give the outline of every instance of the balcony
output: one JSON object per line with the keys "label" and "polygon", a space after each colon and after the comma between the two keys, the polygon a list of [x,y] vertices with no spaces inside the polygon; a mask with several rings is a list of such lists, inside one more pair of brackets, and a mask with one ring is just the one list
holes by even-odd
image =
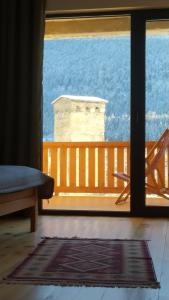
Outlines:
{"label": "balcony", "polygon": [[[112,172],[126,172],[130,175],[130,143],[127,141],[115,141],[111,142],[43,142],[43,171],[55,178],[54,197],[48,202],[44,201],[43,209],[64,209],[93,210],[130,211],[130,201],[122,205],[114,205],[118,195],[124,187],[124,182],[112,176]],[[165,179],[166,186],[168,186],[169,180],[168,172],[169,168],[168,150],[160,164],[160,169]],[[168,201],[155,196],[149,195],[146,199],[146,205],[153,205],[168,206]],[[155,142],[151,141],[146,143],[146,154],[151,149]]]}

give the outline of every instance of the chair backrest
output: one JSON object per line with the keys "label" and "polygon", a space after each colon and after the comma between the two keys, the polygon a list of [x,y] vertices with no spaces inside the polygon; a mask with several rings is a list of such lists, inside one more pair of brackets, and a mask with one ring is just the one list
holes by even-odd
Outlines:
{"label": "chair backrest", "polygon": [[169,145],[169,129],[167,128],[163,133],[159,140],[157,141],[148,154],[147,159],[146,157],[147,168],[147,172],[148,174],[151,168],[151,172],[152,171],[158,168],[158,166],[159,162],[164,155],[165,153],[165,151]]}

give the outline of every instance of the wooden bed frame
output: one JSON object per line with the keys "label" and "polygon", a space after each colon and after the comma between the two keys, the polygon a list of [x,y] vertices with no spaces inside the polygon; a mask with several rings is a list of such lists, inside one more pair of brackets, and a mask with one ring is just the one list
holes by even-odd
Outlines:
{"label": "wooden bed frame", "polygon": [[38,207],[38,203],[37,188],[28,188],[30,189],[25,189],[25,190],[12,193],[0,194],[0,216],[1,216],[15,212],[25,209],[29,209],[30,211],[30,231],[33,232],[36,230],[37,225]]}

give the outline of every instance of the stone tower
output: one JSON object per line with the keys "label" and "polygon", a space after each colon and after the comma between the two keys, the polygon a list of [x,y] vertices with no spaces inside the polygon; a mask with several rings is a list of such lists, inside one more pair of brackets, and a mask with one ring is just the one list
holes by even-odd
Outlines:
{"label": "stone tower", "polygon": [[80,96],[75,96],[63,95],[56,99],[52,102],[54,110],[54,141],[104,141],[105,121],[105,106],[108,101],[104,99],[96,97]]}

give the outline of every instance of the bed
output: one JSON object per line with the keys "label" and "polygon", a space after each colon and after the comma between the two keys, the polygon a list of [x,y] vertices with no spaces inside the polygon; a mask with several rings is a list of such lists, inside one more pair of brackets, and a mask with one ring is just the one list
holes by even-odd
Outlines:
{"label": "bed", "polygon": [[0,168],[0,216],[8,214],[25,209],[29,209],[30,215],[30,231],[33,232],[36,230],[37,226],[38,204],[38,199],[47,199],[51,198],[53,194],[54,184],[54,179],[40,171],[40,170],[24,166],[5,165],[1,165]]}

